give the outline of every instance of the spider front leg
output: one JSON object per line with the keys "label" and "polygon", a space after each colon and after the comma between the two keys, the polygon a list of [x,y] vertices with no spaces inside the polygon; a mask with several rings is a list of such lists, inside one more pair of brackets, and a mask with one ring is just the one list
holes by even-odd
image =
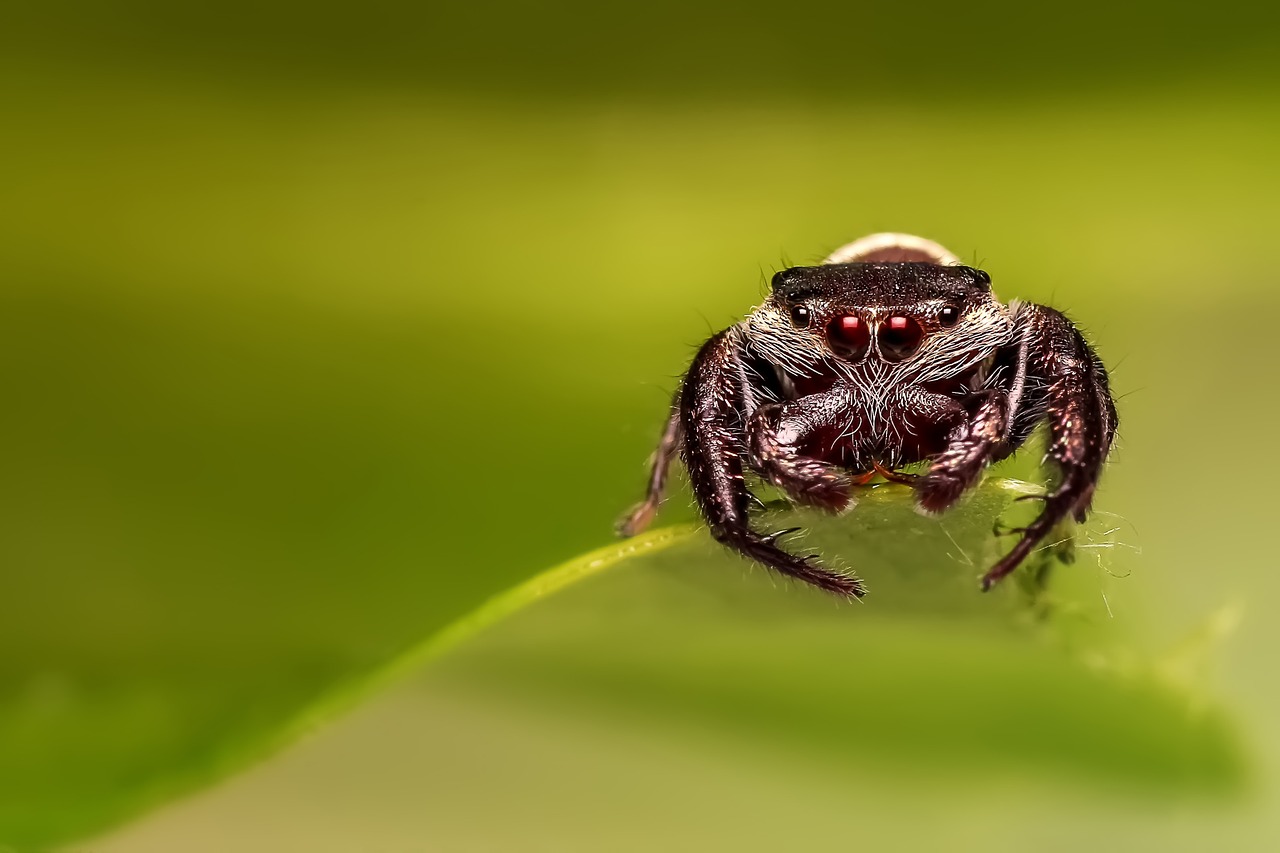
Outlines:
{"label": "spider front leg", "polygon": [[[1105,369],[1077,329],[1060,312],[1033,304],[1024,308],[1019,320],[1025,324],[1026,375],[1041,389],[1038,394],[1043,397],[1043,417],[1049,428],[1048,458],[1054,462],[1060,474],[1057,484],[1045,497],[1042,513],[1023,530],[1022,539],[981,579],[984,591],[1015,569],[1058,523],[1069,516],[1080,522],[1085,519],[1115,432],[1117,416]],[[1013,432],[1020,432],[1016,415]],[[1039,411],[1039,406],[1029,406],[1026,411]]]}
{"label": "spider front leg", "polygon": [[843,470],[822,460],[800,454],[798,447],[821,431],[837,429],[846,400],[844,395],[834,392],[807,396],[781,404],[772,403],[759,406],[747,426],[751,465],[772,484],[782,489],[796,502],[836,512],[846,509],[851,501],[852,480]]}
{"label": "spider front leg", "polygon": [[697,503],[714,538],[732,549],[784,574],[845,597],[860,597],[866,592],[859,578],[822,568],[812,557],[798,557],[776,546],[777,535],[762,534],[749,527],[748,508],[751,498],[743,477],[743,457],[748,445],[744,424],[759,393],[750,383],[743,359],[743,341],[740,329],[734,327],[713,337],[701,348],[683,382],[680,403],[680,426],[683,437],[682,454]]}
{"label": "spider front leg", "polygon": [[655,451],[645,498],[635,506],[619,521],[616,529],[619,536],[626,538],[644,531],[652,522],[657,513],[664,496],[671,463],[678,452],[681,438],[680,429],[679,398],[677,394],[658,447]]}
{"label": "spider front leg", "polygon": [[945,450],[935,458],[929,470],[915,483],[918,505],[927,512],[938,513],[948,509],[975,483],[987,464],[1005,454],[1009,412],[1009,398],[1005,391],[992,389],[973,395],[970,407],[972,412],[965,423],[955,430]]}

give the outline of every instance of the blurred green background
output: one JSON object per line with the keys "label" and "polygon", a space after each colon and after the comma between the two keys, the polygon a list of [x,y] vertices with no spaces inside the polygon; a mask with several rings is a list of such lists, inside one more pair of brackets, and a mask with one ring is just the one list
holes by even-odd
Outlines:
{"label": "blurred green background", "polygon": [[[70,3],[8,9],[0,35],[0,616],[0,842],[39,846],[78,837],[239,766],[277,740],[282,725],[509,586],[609,540],[613,517],[636,497],[669,394],[696,344],[758,302],[769,273],[877,229],[922,233],[990,271],[1001,297],[1047,301],[1072,313],[1112,367],[1124,423],[1097,507],[1122,516],[1142,551],[1119,559],[1118,617],[1135,647],[1157,655],[1223,608],[1239,608],[1239,626],[1216,654],[1210,692],[1237,719],[1256,771],[1256,795],[1212,808],[1169,803],[1059,802],[1002,777],[994,799],[934,796],[942,839],[1016,846],[1037,826],[1105,827],[1192,845],[1217,833],[1260,848],[1279,838],[1280,690],[1271,674],[1280,626],[1268,613],[1280,587],[1272,538],[1275,335],[1280,123],[1277,11],[1259,6],[935,4],[653,4],[628,11],[582,2],[431,5]],[[282,816],[265,848],[375,836],[395,849],[592,848],[662,841],[831,840],[850,821],[893,836],[922,806],[906,796],[855,820],[835,805],[879,786],[834,763],[817,776],[765,733],[727,748],[708,734],[571,706],[548,715],[490,678],[426,675],[269,765],[220,789],[111,840],[121,851],[202,838],[217,849],[256,838],[245,801]],[[548,779],[655,778],[670,797],[600,797],[594,822],[543,808],[502,829],[490,796],[567,802],[591,786],[500,785],[542,752],[566,763]],[[404,778],[399,792],[344,811],[298,781]],[[696,793],[706,807],[672,811],[677,791]],[[415,844],[373,832],[401,826]],[[677,497],[665,517],[691,517]]]}

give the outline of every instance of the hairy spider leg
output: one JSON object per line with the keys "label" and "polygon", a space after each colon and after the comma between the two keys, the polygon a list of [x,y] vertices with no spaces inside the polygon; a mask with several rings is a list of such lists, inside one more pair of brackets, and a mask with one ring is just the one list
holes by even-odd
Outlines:
{"label": "hairy spider leg", "polygon": [[618,523],[616,529],[619,536],[631,537],[647,529],[656,515],[664,496],[671,464],[678,452],[681,440],[681,429],[679,411],[679,393],[678,391],[654,456],[645,497],[642,501],[627,512]]}
{"label": "hairy spider leg", "polygon": [[759,406],[749,421],[747,431],[751,466],[772,484],[783,489],[795,502],[836,512],[846,509],[851,504],[851,487],[854,481],[836,465],[798,453],[798,446],[817,432],[836,426],[842,415],[842,400],[839,394],[825,391],[782,404],[770,403]]}
{"label": "hairy spider leg", "polygon": [[819,566],[813,556],[800,558],[774,545],[776,535],[764,535],[749,527],[748,510],[750,494],[744,482],[742,457],[747,441],[741,416],[748,391],[744,379],[746,371],[741,359],[742,343],[740,328],[733,327],[712,337],[697,354],[684,381],[680,408],[683,434],[682,453],[698,505],[716,541],[783,574],[846,597],[861,597],[866,591],[860,579]]}
{"label": "hairy spider leg", "polygon": [[922,509],[931,513],[939,513],[951,507],[977,480],[986,466],[1003,454],[1009,414],[1009,396],[1004,390],[992,389],[973,395],[977,402],[967,422],[955,432],[944,451],[935,458],[926,474],[916,482],[917,502]]}
{"label": "hairy spider leg", "polygon": [[[1060,521],[1069,516],[1080,522],[1085,519],[1116,429],[1117,416],[1104,367],[1077,329],[1059,311],[1031,304],[1025,308],[1028,326],[1027,371],[1037,382],[1043,402],[1023,400],[1024,411],[1042,414],[1049,427],[1048,457],[1057,466],[1060,476],[1057,486],[1045,496],[1042,512],[1025,530],[1013,549],[981,578],[984,591],[1014,570]],[[1029,432],[1016,416],[1011,431],[1021,434]]]}

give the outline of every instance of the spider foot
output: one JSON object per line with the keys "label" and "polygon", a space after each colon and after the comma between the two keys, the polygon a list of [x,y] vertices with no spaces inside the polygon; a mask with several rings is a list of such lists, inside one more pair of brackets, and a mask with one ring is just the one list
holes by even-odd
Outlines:
{"label": "spider foot", "polygon": [[615,534],[621,538],[630,538],[642,532],[650,526],[658,511],[660,502],[656,500],[646,500],[631,508],[615,523]]}
{"label": "spider foot", "polygon": [[952,507],[962,496],[972,483],[968,477],[957,475],[949,471],[935,469],[922,476],[918,477],[914,483],[918,507],[927,513],[934,514],[941,513]]}
{"label": "spider foot", "polygon": [[1012,527],[1005,524],[998,519],[993,523],[992,530],[993,536],[1000,537],[1025,534],[1029,528],[1024,526],[1022,527]]}

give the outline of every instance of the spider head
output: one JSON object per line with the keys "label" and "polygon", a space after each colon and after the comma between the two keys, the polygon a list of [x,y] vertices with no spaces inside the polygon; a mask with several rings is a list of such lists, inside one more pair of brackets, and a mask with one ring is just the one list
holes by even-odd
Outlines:
{"label": "spider head", "polygon": [[844,263],[786,269],[774,275],[770,299],[747,319],[748,336],[755,348],[787,370],[791,364],[815,365],[834,362],[846,365],[920,363],[927,373],[944,373],[954,361],[970,362],[969,354],[981,352],[978,357],[1007,340],[1012,329],[1008,310],[993,298],[987,273],[970,267],[919,262],[892,263]]}

